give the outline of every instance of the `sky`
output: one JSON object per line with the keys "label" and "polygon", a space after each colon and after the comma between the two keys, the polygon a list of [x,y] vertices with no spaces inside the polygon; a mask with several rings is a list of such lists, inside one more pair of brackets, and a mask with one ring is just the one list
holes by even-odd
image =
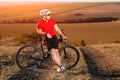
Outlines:
{"label": "sky", "polygon": [[120,2],[120,0],[46,0],[48,1],[44,0],[0,0],[0,2],[29,2],[33,1],[46,2]]}

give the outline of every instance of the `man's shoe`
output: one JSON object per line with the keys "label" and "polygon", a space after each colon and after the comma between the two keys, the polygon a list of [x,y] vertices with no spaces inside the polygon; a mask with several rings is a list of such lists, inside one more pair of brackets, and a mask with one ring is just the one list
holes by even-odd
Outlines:
{"label": "man's shoe", "polygon": [[57,72],[62,72],[66,70],[67,69],[63,66],[57,68]]}

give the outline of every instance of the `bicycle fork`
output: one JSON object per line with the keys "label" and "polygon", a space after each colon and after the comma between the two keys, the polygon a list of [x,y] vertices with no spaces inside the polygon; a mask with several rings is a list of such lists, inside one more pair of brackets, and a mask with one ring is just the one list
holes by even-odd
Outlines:
{"label": "bicycle fork", "polygon": [[64,54],[64,59],[68,59],[67,53],[65,48],[64,50],[63,48]]}

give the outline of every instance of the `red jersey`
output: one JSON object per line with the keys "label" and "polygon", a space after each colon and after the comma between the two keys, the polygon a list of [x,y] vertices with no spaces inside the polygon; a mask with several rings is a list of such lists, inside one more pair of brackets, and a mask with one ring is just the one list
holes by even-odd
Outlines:
{"label": "red jersey", "polygon": [[48,22],[44,20],[43,19],[38,22],[37,27],[38,29],[42,29],[42,31],[48,33],[52,36],[54,36],[55,35],[54,26],[56,23],[54,19],[52,17],[49,21],[48,19]]}

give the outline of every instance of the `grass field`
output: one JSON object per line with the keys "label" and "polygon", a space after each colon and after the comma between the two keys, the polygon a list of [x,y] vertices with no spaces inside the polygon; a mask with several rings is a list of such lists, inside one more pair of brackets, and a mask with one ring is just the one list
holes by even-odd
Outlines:
{"label": "grass field", "polygon": [[[0,45],[0,64],[1,62],[0,67],[0,80],[6,80],[13,75],[14,75],[15,78],[19,78],[16,80],[21,80],[21,78],[26,78],[30,79],[31,78],[35,78],[32,80],[36,80],[35,79],[37,76],[43,80],[55,80],[53,79],[58,80],[104,80],[98,77],[92,76],[91,76],[88,70],[87,63],[86,65],[85,60],[82,54],[81,54],[79,62],[73,69],[69,70],[68,70],[64,73],[61,74],[56,72],[56,64],[55,66],[51,59],[47,62],[48,67],[43,69],[39,68],[39,69],[36,70],[38,71],[31,71],[27,72],[21,71],[20,70],[16,64],[15,62],[15,58],[16,52],[20,47],[21,46],[6,46],[2,45],[1,47]],[[119,61],[120,59],[120,54],[119,56],[120,48],[120,44],[104,44],[99,45],[92,45],[92,47],[97,48],[95,49],[101,50],[106,53],[108,54]],[[119,80],[120,78],[116,79],[103,79],[106,80]],[[107,67],[110,68],[110,67],[111,66]],[[80,47],[79,45],[78,47]],[[49,62],[50,60],[50,64]],[[102,63],[104,63],[103,61]],[[79,48],[78,49],[79,51]],[[36,74],[38,75],[35,75]]]}
{"label": "grass field", "polygon": [[[102,22],[104,23],[82,23],[66,24],[59,24],[57,25],[61,28],[59,29],[63,29],[66,35],[67,37],[68,35],[68,41],[74,43],[74,42],[77,43],[81,41],[82,40],[84,40],[89,44],[93,43],[91,44],[106,43],[111,43],[117,41],[119,42],[120,40],[120,23],[114,22],[104,22],[106,23]],[[34,31],[36,24],[0,24],[0,36],[6,37],[9,36],[13,36],[13,38],[16,34],[21,33],[28,33]]]}
{"label": "grass field", "polygon": [[17,4],[9,5],[11,4],[7,5],[0,5],[0,16],[1,20],[0,21],[5,20],[10,20],[12,21],[16,19],[32,19],[39,18],[39,13],[40,9],[46,8],[50,9],[53,13],[51,14],[55,14],[63,12],[71,11],[71,10],[83,8],[95,5],[102,4],[104,3],[60,3],[62,4],[58,3],[59,4],[55,3],[38,3],[34,4],[34,3],[32,4],[21,4],[15,5]]}

